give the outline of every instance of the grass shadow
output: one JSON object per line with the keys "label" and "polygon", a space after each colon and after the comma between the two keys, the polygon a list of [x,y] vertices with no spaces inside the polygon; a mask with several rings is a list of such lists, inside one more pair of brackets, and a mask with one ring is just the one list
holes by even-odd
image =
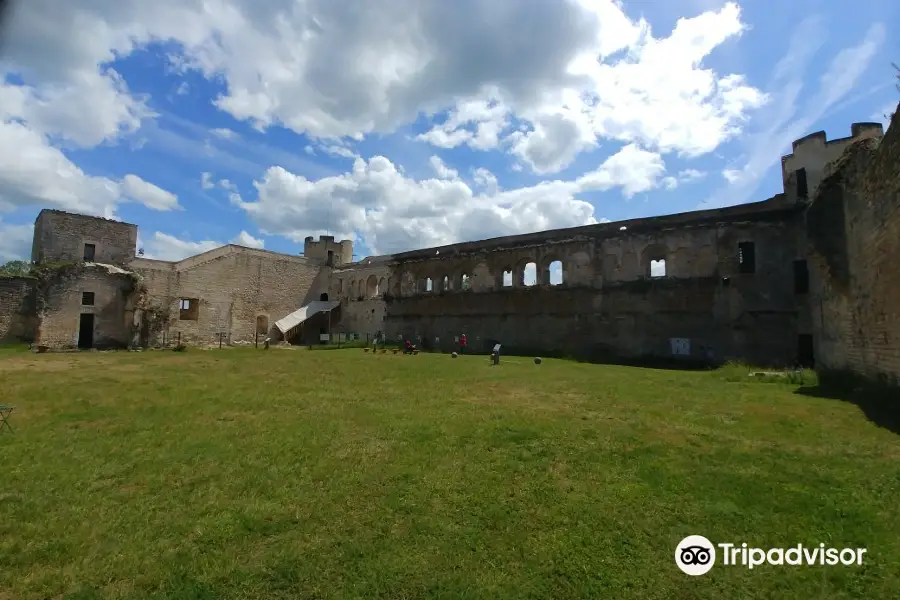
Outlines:
{"label": "grass shadow", "polygon": [[794,393],[810,397],[847,402],[856,405],[871,422],[900,436],[900,388],[885,382],[870,381],[851,374],[841,373],[820,373],[818,385],[800,387]]}

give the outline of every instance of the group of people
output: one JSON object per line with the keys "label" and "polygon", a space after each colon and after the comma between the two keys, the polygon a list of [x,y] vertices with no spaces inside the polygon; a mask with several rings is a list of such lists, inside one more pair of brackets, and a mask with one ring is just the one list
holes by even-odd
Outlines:
{"label": "group of people", "polygon": [[[462,333],[459,337],[458,346],[459,344],[459,353],[462,354],[466,353],[467,347],[467,339],[466,334]],[[407,338],[404,345],[404,353],[410,354],[417,351],[417,347]]]}

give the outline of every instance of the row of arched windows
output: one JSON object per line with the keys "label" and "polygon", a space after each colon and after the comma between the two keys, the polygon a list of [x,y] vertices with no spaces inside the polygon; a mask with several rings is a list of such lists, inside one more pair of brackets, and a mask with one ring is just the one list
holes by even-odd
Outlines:
{"label": "row of arched windows", "polygon": [[[532,261],[520,263],[514,267],[510,266],[498,271],[493,288],[524,287],[529,287],[537,285],[561,285],[564,281],[563,261],[555,260],[547,263],[543,269],[539,270],[536,262]],[[448,275],[434,279],[430,277],[420,278],[416,283],[416,293],[427,293],[449,291],[464,291],[472,288],[472,273],[465,273],[452,277]]]}
{"label": "row of arched windows", "polygon": [[[473,276],[472,272],[464,272],[456,275],[446,275],[435,277],[425,277],[415,280],[408,274],[403,278],[406,283],[403,290],[392,290],[392,279],[388,277],[380,277],[373,275],[359,279],[338,279],[336,283],[336,292],[338,296],[354,300],[363,299],[374,299],[392,293],[401,295],[453,291],[465,291],[472,288]],[[544,263],[543,268],[538,268],[538,263],[531,261],[523,262],[498,270],[492,288],[501,288],[541,286],[556,286],[564,283],[565,275],[563,263],[559,259]]]}

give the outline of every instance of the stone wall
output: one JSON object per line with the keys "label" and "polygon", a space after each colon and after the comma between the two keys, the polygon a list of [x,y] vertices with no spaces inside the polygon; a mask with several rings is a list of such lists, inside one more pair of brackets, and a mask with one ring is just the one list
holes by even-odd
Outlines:
{"label": "stone wall", "polygon": [[854,143],[838,161],[830,166],[807,215],[812,294],[811,299],[813,325],[819,364],[824,370],[849,371],[870,378],[900,383],[900,265],[897,258],[900,254],[900,116],[895,113],[892,124],[883,140],[867,140]]}
{"label": "stone wall", "polygon": [[[733,358],[762,363],[793,364],[797,359],[799,334],[811,334],[806,297],[795,292],[794,261],[803,259],[801,207],[785,203],[781,196],[770,201],[726,210],[647,219],[546,233],[544,239],[526,236],[492,240],[482,246],[462,245],[395,256],[392,266],[393,291],[386,308],[386,330],[390,336],[422,337],[424,344],[449,349],[457,335],[466,333],[474,350],[498,341],[508,348],[530,352],[629,358],[673,356],[672,338],[691,340],[683,357],[718,362]],[[740,247],[752,242],[755,267],[752,273],[741,272]],[[561,263],[562,282],[554,278],[552,264]],[[665,260],[665,274],[650,263]]]}
{"label": "stone wall", "polygon": [[[168,312],[169,320],[163,330],[167,342],[181,341],[189,345],[210,345],[218,343],[218,333],[224,333],[223,343],[253,343],[259,326],[261,338],[275,334],[274,323],[312,300],[319,300],[322,293],[328,293],[329,270],[318,262],[301,257],[230,245],[175,263],[137,259],[132,261],[131,268],[142,275],[150,305],[163,308]],[[158,336],[147,342],[157,344],[162,341]],[[182,310],[183,300],[187,308]]]}
{"label": "stone wall", "polygon": [[331,278],[330,294],[332,299],[341,301],[340,320],[332,326],[332,332],[355,333],[372,336],[385,328],[385,308],[384,295],[389,294],[392,284],[390,267],[386,259],[368,259],[340,269],[336,269]]}
{"label": "stone wall", "polygon": [[32,261],[37,263],[46,262],[79,262],[84,260],[85,244],[94,245],[94,262],[123,266],[129,263],[135,257],[137,234],[137,225],[104,219],[46,209],[41,211],[35,223],[32,253]]}
{"label": "stone wall", "polygon": [[[90,328],[92,341],[88,347],[101,348],[125,348],[131,343],[133,330],[133,314],[131,310],[131,295],[135,288],[135,280],[131,274],[115,268],[109,269],[99,265],[92,266],[72,265],[43,274],[39,282],[37,308],[38,331],[34,344],[55,349],[78,348],[81,327]],[[89,322],[84,322],[82,315],[92,315]]]}
{"label": "stone wall", "polygon": [[0,280],[0,341],[33,341],[36,329],[35,308],[35,298],[36,280],[28,277],[8,277],[2,276]]}

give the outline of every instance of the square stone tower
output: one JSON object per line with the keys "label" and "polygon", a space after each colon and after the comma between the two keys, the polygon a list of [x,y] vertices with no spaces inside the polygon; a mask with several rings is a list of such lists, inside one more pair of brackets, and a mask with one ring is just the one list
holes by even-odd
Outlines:
{"label": "square stone tower", "polygon": [[74,214],[56,210],[43,209],[35,220],[32,254],[32,261],[36,263],[57,262],[94,262],[122,266],[126,266],[134,259],[137,241],[137,225],[96,217]]}

